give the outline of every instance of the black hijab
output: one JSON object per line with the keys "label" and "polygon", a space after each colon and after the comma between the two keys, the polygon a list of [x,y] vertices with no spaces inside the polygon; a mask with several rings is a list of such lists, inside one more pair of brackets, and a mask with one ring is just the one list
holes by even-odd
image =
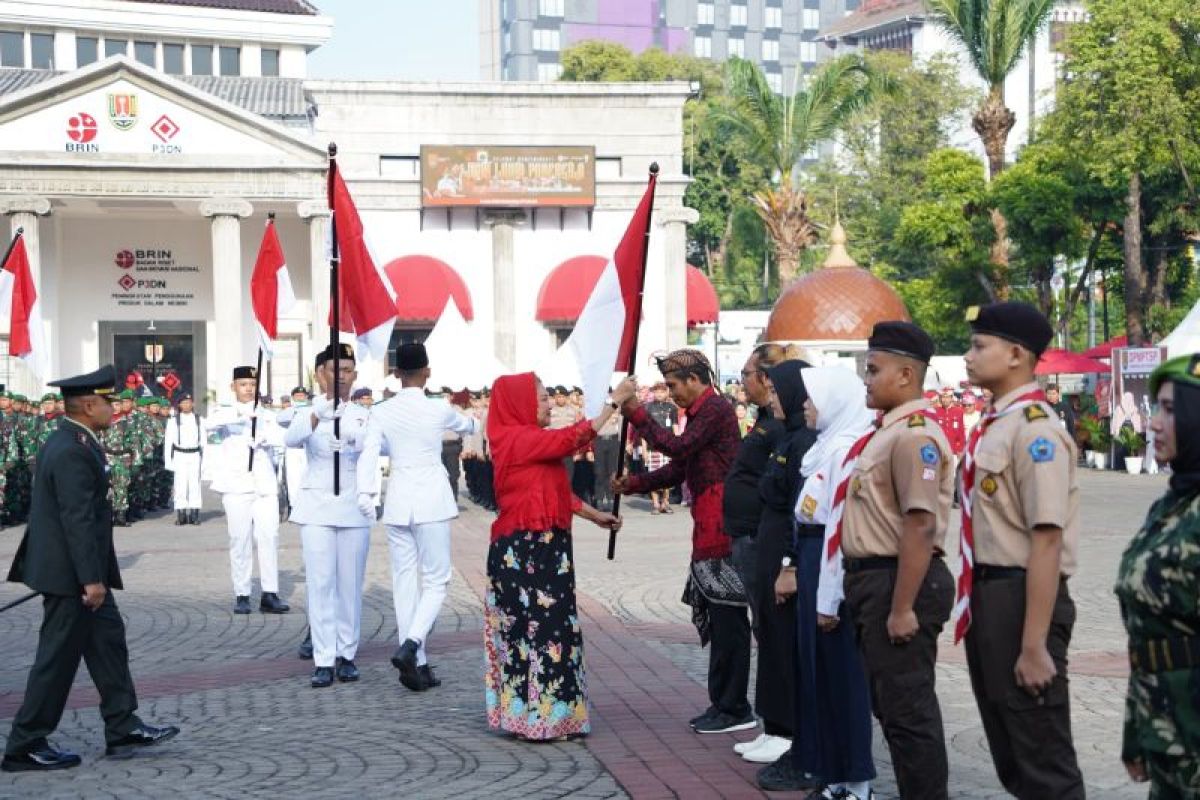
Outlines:
{"label": "black hijab", "polygon": [[767,374],[779,399],[784,415],[784,423],[787,430],[792,431],[805,426],[804,411],[804,403],[809,397],[801,376],[801,370],[812,366],[801,359],[787,360],[767,370]]}
{"label": "black hijab", "polygon": [[1178,494],[1189,495],[1200,491],[1200,387],[1180,380],[1173,380],[1176,454],[1170,463],[1172,471],[1170,482],[1171,489]]}

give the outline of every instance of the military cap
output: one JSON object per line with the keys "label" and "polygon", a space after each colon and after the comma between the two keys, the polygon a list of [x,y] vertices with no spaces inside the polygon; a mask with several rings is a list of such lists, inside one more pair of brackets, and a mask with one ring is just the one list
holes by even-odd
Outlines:
{"label": "military cap", "polygon": [[251,366],[238,366],[233,369],[233,380],[251,379],[253,380],[258,378],[258,372],[256,368]]}
{"label": "military cap", "polygon": [[997,336],[1020,345],[1039,356],[1043,354],[1053,338],[1053,330],[1048,320],[1039,310],[1030,304],[1012,301],[968,308],[967,317],[973,333]]}
{"label": "military cap", "polygon": [[179,404],[185,401],[194,400],[193,395],[189,393],[185,392],[174,397],[174,403]]}
{"label": "military cap", "polygon": [[428,354],[424,345],[419,343],[407,343],[400,346],[396,352],[397,368],[402,371],[414,371],[423,369],[429,366]]}
{"label": "military cap", "polygon": [[19,393],[13,396],[13,401],[21,403],[28,403],[28,398],[24,395]]}
{"label": "military cap", "polygon": [[41,403],[52,402],[56,402],[56,397],[55,393],[51,392],[47,392],[41,397],[40,401]]}
{"label": "military cap", "polygon": [[[339,361],[355,361],[354,348],[347,343],[336,343],[336,356]],[[318,367],[329,361],[333,361],[335,354],[335,345],[331,343],[322,350],[317,356],[315,362]]]}
{"label": "military cap", "polygon": [[876,323],[868,340],[868,349],[872,351],[883,351],[907,357],[928,364],[935,351],[934,342],[924,330],[915,324],[907,321],[887,321]]}
{"label": "military cap", "polygon": [[291,390],[290,394],[293,395],[298,394],[302,394],[306,397],[308,396],[308,392],[306,388],[302,386],[297,386]]}
{"label": "military cap", "polygon": [[367,397],[372,397],[372,393],[370,389],[365,387],[363,387],[354,391],[351,396],[351,400],[358,400]]}
{"label": "military cap", "polygon": [[134,400],[136,396],[132,389],[124,389],[117,395],[118,399],[123,400]]}
{"label": "military cap", "polygon": [[114,393],[117,380],[114,368],[110,363],[93,372],[73,377],[50,382],[49,385],[59,388],[65,397],[70,397],[94,395],[101,396],[110,396]]}
{"label": "military cap", "polygon": [[559,385],[554,387],[552,394],[555,396],[566,396],[568,393],[566,387],[561,385]]}
{"label": "military cap", "polygon": [[1168,381],[1200,387],[1200,353],[1179,356],[1166,361],[1153,371],[1150,377],[1150,384],[1151,394],[1156,396],[1161,385]]}
{"label": "military cap", "polygon": [[136,406],[143,408],[153,404],[153,397],[143,396],[136,399]]}

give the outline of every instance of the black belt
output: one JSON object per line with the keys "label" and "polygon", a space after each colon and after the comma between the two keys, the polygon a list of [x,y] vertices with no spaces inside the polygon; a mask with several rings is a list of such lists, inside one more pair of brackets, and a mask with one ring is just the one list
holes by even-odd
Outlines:
{"label": "black belt", "polygon": [[1026,569],[1020,567],[1004,566],[982,565],[973,566],[972,573],[973,580],[981,582],[991,580],[1003,579],[1024,578],[1026,575]]}
{"label": "black belt", "polygon": [[1156,672],[1200,668],[1200,637],[1171,637],[1164,639],[1153,640],[1137,645],[1130,645],[1129,650],[1130,663],[1133,670],[1144,672]]}
{"label": "black belt", "polygon": [[187,454],[200,452],[200,447],[189,448],[185,448],[172,445],[172,453],[183,453]]}
{"label": "black belt", "polygon": [[[851,573],[869,570],[894,569],[898,568],[898,556],[873,556],[861,558],[843,558],[843,568],[846,573]],[[944,554],[939,548],[935,548],[930,560],[943,558]]]}
{"label": "black belt", "polygon": [[132,457],[135,453],[132,451],[105,451],[108,455],[117,456],[128,456]]}

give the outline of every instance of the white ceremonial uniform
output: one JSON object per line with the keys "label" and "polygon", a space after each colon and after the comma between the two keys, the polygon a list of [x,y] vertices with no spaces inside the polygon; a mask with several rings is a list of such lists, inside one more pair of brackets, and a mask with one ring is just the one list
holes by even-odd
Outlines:
{"label": "white ceremonial uniform", "polygon": [[[282,466],[289,504],[294,507],[302,488],[306,465],[306,449],[298,447],[288,447],[285,452]],[[312,404],[305,403],[292,406],[279,412],[276,416],[276,422],[282,428],[288,431],[293,420],[297,418],[308,418],[312,411]]]}
{"label": "white ceremonial uniform", "polygon": [[[337,658],[353,661],[359,644],[363,585],[372,519],[358,511],[356,470],[371,411],[354,403],[339,403],[340,427],[340,453],[336,452],[332,401],[320,397],[313,405],[299,408],[286,431],[285,442],[290,451],[302,448],[307,466],[297,494],[292,496],[292,521],[300,524],[306,577],[308,614],[315,667],[333,667]],[[333,494],[334,457],[340,459],[339,494]],[[312,416],[319,418],[314,430]]]}
{"label": "white ceremonial uniform", "polygon": [[232,580],[236,596],[250,596],[252,580],[253,550],[257,549],[261,592],[278,593],[278,535],[279,523],[278,486],[273,458],[275,448],[283,445],[282,433],[271,412],[258,408],[253,473],[249,467],[253,403],[236,403],[215,408],[206,423],[210,433],[220,437],[220,445],[208,449],[219,453],[219,463],[213,465],[211,488],[221,494],[229,531]]}
{"label": "white ceremonial uniform", "polygon": [[175,510],[199,510],[202,504],[201,489],[201,473],[204,450],[207,444],[207,430],[203,420],[195,413],[176,412],[166,423],[163,444],[163,458],[165,468],[173,472],[173,501]]}
{"label": "white ceremonial uniform", "polygon": [[441,458],[443,433],[473,434],[479,428],[477,419],[458,413],[446,400],[426,398],[422,389],[409,387],[373,408],[358,468],[359,485],[366,487],[377,472],[376,459],[385,445],[390,455],[390,470],[382,520],[387,527],[392,569],[394,603],[400,644],[409,638],[418,643],[417,664],[426,664],[425,642],[443,603],[452,572],[450,553],[450,521],[459,514]]}

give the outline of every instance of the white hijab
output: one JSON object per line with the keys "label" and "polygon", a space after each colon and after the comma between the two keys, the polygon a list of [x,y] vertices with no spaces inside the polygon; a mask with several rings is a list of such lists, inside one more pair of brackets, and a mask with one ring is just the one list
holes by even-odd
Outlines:
{"label": "white hijab", "polygon": [[810,399],[817,411],[817,440],[804,455],[801,466],[801,473],[806,479],[824,468],[835,475],[840,464],[830,465],[835,457],[842,458],[854,443],[872,429],[875,415],[865,404],[865,387],[861,379],[853,372],[842,367],[827,367],[802,368],[801,376]]}

